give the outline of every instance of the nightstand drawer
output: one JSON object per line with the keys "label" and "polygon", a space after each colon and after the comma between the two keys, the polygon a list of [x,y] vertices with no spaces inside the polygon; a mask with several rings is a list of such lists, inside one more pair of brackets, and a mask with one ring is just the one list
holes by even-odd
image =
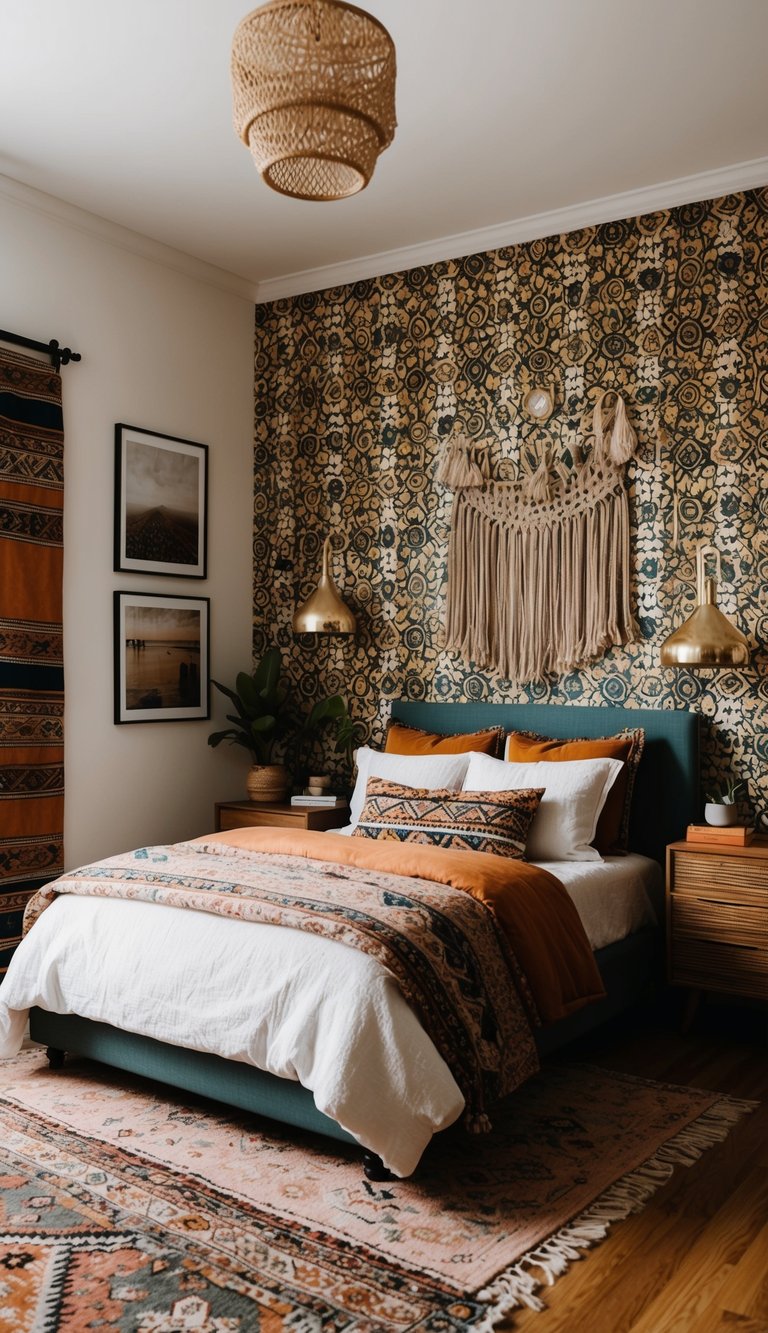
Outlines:
{"label": "nightstand drawer", "polygon": [[671,926],[677,955],[677,941],[683,936],[764,949],[768,952],[768,912],[763,908],[699,898],[692,895],[675,893],[672,898],[671,909]]}
{"label": "nightstand drawer", "polygon": [[694,852],[675,851],[671,889],[674,893],[692,891],[703,897],[715,898],[721,901],[768,906],[768,863],[762,858],[753,860],[715,855],[703,856]]}
{"label": "nightstand drawer", "polygon": [[339,799],[334,806],[304,806],[287,803],[263,803],[247,801],[218,802],[215,806],[215,831],[227,831],[245,827],[277,827],[321,831],[329,831],[349,824],[349,808],[345,801]]}
{"label": "nightstand drawer", "polygon": [[228,809],[224,807],[220,809],[219,824],[220,831],[226,831],[242,827],[297,827],[297,820],[289,815],[278,813],[267,813],[260,811],[245,811],[241,809]]}
{"label": "nightstand drawer", "polygon": [[670,978],[672,982],[713,989],[758,999],[768,998],[768,949],[750,948],[682,936],[675,938]]}

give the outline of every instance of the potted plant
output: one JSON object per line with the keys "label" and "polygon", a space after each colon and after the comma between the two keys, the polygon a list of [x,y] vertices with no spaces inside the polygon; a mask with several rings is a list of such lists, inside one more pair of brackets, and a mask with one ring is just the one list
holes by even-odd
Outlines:
{"label": "potted plant", "polygon": [[335,751],[345,754],[351,768],[351,754],[356,728],[349,717],[345,701],[338,695],[318,700],[305,718],[290,701],[288,686],[281,680],[282,662],[280,648],[272,647],[264,655],[252,673],[237,673],[234,690],[213,679],[212,684],[233,703],[236,711],[226,715],[231,727],[209,734],[208,743],[213,749],[226,739],[245,748],[253,758],[246,784],[249,799],[267,802],[280,801],[286,796],[290,780],[288,770],[282,762],[274,762],[274,751],[277,744],[290,754],[295,779],[304,781],[311,751],[321,729],[330,724],[335,727],[336,738]]}
{"label": "potted plant", "polygon": [[317,743],[323,731],[329,727],[334,730],[334,753],[344,756],[346,770],[351,773],[353,748],[358,740],[358,727],[350,717],[344,699],[338,694],[316,701],[306,718],[298,719],[292,739],[289,743],[295,783],[303,788],[308,782],[317,751]]}
{"label": "potted plant", "polygon": [[706,823],[715,826],[729,826],[738,823],[738,810],[735,799],[737,792],[742,788],[743,783],[739,781],[729,780],[722,787],[714,789],[706,795],[705,814]]}
{"label": "potted plant", "polygon": [[252,673],[240,672],[236,678],[234,690],[213,679],[212,684],[234,704],[236,712],[226,715],[232,727],[209,734],[208,743],[213,749],[225,740],[243,747],[249,752],[252,762],[246,781],[249,799],[271,802],[282,800],[287,792],[289,776],[284,765],[272,762],[274,745],[290,728],[290,718],[286,703],[288,692],[281,680],[281,656],[279,648],[274,647],[267,651]]}

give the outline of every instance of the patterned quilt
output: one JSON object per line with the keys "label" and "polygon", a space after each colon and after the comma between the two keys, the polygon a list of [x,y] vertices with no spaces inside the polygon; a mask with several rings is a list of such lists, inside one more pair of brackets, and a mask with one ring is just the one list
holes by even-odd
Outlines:
{"label": "patterned quilt", "polygon": [[[488,1108],[535,1072],[538,1064],[531,1026],[538,1012],[524,972],[491,910],[470,893],[458,891],[450,881],[449,865],[467,856],[481,878],[482,863],[500,861],[483,853],[450,853],[433,849],[423,863],[429,874],[415,877],[413,861],[399,844],[370,844],[350,850],[348,840],[320,833],[302,835],[293,854],[281,849],[291,844],[275,830],[247,830],[259,849],[237,846],[237,834],[166,846],[143,848],[71,872],[35,893],[25,914],[25,933],[56,896],[65,894],[142,900],[311,932],[354,947],[376,958],[394,977],[456,1079],[466,1102],[468,1127],[478,1130],[489,1129]],[[503,861],[511,884],[520,863]],[[434,877],[433,865],[445,870],[446,883]],[[522,874],[536,869],[525,865]]]}

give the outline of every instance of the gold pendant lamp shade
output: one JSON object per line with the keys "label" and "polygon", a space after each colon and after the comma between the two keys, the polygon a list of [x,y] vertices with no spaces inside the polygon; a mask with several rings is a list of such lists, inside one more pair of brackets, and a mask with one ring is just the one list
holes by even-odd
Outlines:
{"label": "gold pendant lamp shade", "polygon": [[233,113],[236,131],[250,149],[263,180],[276,191],[297,198],[322,201],[341,199],[362,191],[371,179],[379,153],[391,143],[396,128],[395,107],[396,56],[393,41],[381,23],[363,10],[339,0],[271,0],[246,16],[236,28],[232,50]]}
{"label": "gold pendant lamp shade", "polygon": [[[716,547],[701,542],[697,549],[697,589],[698,605],[690,617],[670,635],[661,647],[660,660],[662,666],[697,668],[742,667],[749,663],[749,645],[745,637],[718,608],[715,601],[717,582],[720,578],[720,554]],[[707,577],[705,573],[705,559],[708,555],[714,557],[717,569],[717,577]]]}
{"label": "gold pendant lamp shade", "polygon": [[293,616],[293,631],[297,634],[324,634],[353,635],[356,629],[356,616],[343,602],[330,571],[331,549],[331,537],[327,536],[323,546],[322,574],[318,586],[308,599],[298,607]]}

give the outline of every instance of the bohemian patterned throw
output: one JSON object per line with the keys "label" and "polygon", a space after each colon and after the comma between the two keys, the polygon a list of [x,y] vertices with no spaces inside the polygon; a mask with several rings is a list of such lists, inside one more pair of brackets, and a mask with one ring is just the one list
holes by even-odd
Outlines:
{"label": "bohemian patterned throw", "polygon": [[60,872],[63,864],[63,706],[62,589],[63,432],[60,377],[48,365],[4,349],[0,353],[0,568],[2,572],[2,599],[0,603],[0,976],[4,973],[20,938],[23,909],[34,890]]}
{"label": "bohemian patterned throw", "polygon": [[365,804],[353,836],[430,843],[439,846],[484,852],[516,859],[523,859],[528,832],[544,793],[544,788],[475,793],[458,793],[450,789],[425,790],[413,788],[371,777],[367,784]]}
{"label": "bohemian patterned throw", "polygon": [[298,1133],[78,1060],[54,1074],[37,1051],[0,1064],[0,1324],[16,1333],[50,1333],[99,1328],[121,1333],[283,1333],[324,1329],[366,1333],[487,1333],[515,1306],[544,1307],[539,1291],[606,1236],[612,1224],[639,1210],[672,1174],[726,1137],[750,1103],[585,1067],[552,1067],[516,1093],[495,1132],[481,1141],[454,1130],[438,1135],[414,1178],[375,1186],[363,1178],[357,1150]]}
{"label": "bohemian patterned throw", "polygon": [[526,982],[503,948],[493,917],[471,897],[440,884],[370,870],[365,873],[328,861],[311,863],[301,857],[253,854],[221,844],[199,842],[141,849],[75,871],[40,890],[27,907],[26,929],[60,893],[150,901],[258,922],[293,927],[340,941],[377,958],[397,979],[404,994],[453,1073],[467,1103],[467,1125],[474,1130],[490,1129],[487,1109],[532,1074],[539,1067],[525,1003]]}
{"label": "bohemian patterned throw", "polygon": [[[273,829],[243,829],[188,843],[142,849],[73,871],[39,890],[28,904],[25,931],[59,894],[139,900],[313,932],[371,955],[392,973],[458,1083],[466,1102],[466,1124],[475,1131],[489,1129],[488,1111],[495,1100],[517,1088],[539,1066],[530,1025],[571,1012],[602,993],[600,977],[572,901],[556,879],[537,866],[479,853],[417,845],[338,838],[323,833]],[[551,956],[559,958],[553,974]]]}

